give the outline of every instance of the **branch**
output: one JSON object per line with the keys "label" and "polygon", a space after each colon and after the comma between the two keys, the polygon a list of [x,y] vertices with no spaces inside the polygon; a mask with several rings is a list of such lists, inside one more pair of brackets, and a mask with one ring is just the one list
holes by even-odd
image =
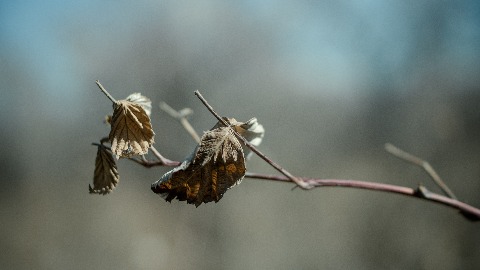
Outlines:
{"label": "branch", "polygon": [[[421,186],[416,190],[411,188],[387,184],[378,183],[354,180],[330,179],[323,179],[301,178],[304,181],[313,187],[344,187],[364,189],[394,193],[406,196],[413,197],[445,205],[452,208],[459,210],[462,215],[471,221],[480,221],[480,209],[474,207],[470,205],[448,197],[428,191],[425,187]],[[291,182],[291,180],[281,175],[270,175],[247,172],[245,176],[249,178],[285,182]]]}
{"label": "branch", "polygon": [[[422,167],[447,196],[445,196],[429,191],[426,187],[420,186],[416,189],[394,185],[354,180],[330,179],[317,179],[302,177],[295,177],[266,156],[258,150],[250,143],[233,129],[232,130],[234,135],[259,156],[284,175],[271,175],[247,172],[244,177],[255,179],[274,181],[286,183],[291,182],[304,189],[310,189],[318,187],[340,187],[355,188],[394,193],[437,203],[459,210],[463,216],[472,221],[480,221],[480,209],[474,207],[458,200],[453,193],[432,168],[429,163],[398,148],[390,144],[385,145],[386,150],[401,159]],[[174,167],[180,165],[181,162],[169,160],[161,155],[159,151],[152,146],[151,150],[157,161],[149,161],[142,154],[141,158],[133,157],[129,159],[148,168],[158,166]],[[167,105],[165,103],[161,108],[177,119],[185,120],[188,125],[182,123],[188,131],[191,126],[186,119],[189,112],[188,110],[184,110],[177,112]],[[229,127],[228,123],[218,115],[203,97],[198,90],[195,94],[215,117],[224,125]],[[97,79],[96,83],[100,89],[112,102],[116,103],[116,101],[104,88]],[[111,151],[110,147],[103,145],[109,141],[108,137],[100,139],[100,143],[91,143],[94,145],[101,146]],[[192,127],[193,133],[190,134],[196,134]]]}
{"label": "branch", "polygon": [[153,161],[147,160],[142,154],[141,159],[134,157],[130,157],[129,159],[147,168],[149,168],[159,166],[170,166],[175,167],[181,164],[180,162],[174,161],[170,161],[167,163],[163,163],[165,162],[160,160],[156,161]]}
{"label": "branch", "polygon": [[398,158],[411,163],[418,166],[422,167],[436,184],[440,187],[443,192],[449,197],[456,200],[457,198],[447,185],[443,181],[433,168],[428,162],[402,150],[395,146],[389,143],[385,144],[385,149],[390,153]]}
{"label": "branch", "polygon": [[175,110],[166,103],[162,101],[159,105],[161,109],[167,113],[172,117],[180,121],[180,122],[185,129],[192,137],[197,143],[200,143],[200,138],[196,131],[194,129],[189,122],[186,117],[194,112],[191,109],[187,108],[182,109],[181,111],[177,111]]}
{"label": "branch", "polygon": [[[176,166],[180,165],[180,162],[176,161],[173,161],[166,158],[162,156],[154,146],[152,146],[149,148],[153,151],[152,152],[159,161],[162,164],[166,166]],[[146,159],[143,157],[142,155],[143,159]]]}
{"label": "branch", "polygon": [[[175,161],[170,160],[164,157],[152,146],[151,148],[152,152],[158,160],[156,161],[150,161],[146,159],[144,155],[142,155],[140,159],[136,157],[129,157],[128,159],[148,168],[159,166],[172,167],[178,166],[182,163],[181,162]],[[111,152],[111,148],[107,146],[103,145],[103,143],[107,142],[108,138],[102,138],[101,143],[92,143],[92,145],[98,146],[102,146],[104,147]]]}
{"label": "branch", "polygon": [[107,97],[108,98],[114,103],[116,103],[117,102],[115,98],[112,97],[99,81],[100,80],[96,80],[96,83],[97,85],[100,89]]}
{"label": "branch", "polygon": [[[249,148],[261,158],[293,182],[303,189],[307,190],[313,187],[309,184],[301,179],[294,176],[286,170],[265,155],[233,129],[232,130],[235,136],[240,140]],[[224,126],[229,127],[228,123],[214,111],[214,110],[203,97],[200,92],[196,89],[195,94],[212,114],[221,122]]]}
{"label": "branch", "polygon": [[[338,187],[364,189],[369,190],[393,193],[441,204],[459,210],[464,217],[471,221],[480,221],[480,209],[474,207],[470,205],[451,198],[434,193],[421,186],[416,190],[408,187],[379,183],[365,181],[334,179],[318,179],[302,177],[298,178],[307,183],[311,188],[330,187]],[[274,175],[246,172],[245,177],[253,179],[275,181],[285,183],[296,183],[284,175]],[[149,168],[158,166],[173,167],[180,165],[181,162],[168,160],[168,162],[160,161],[147,161],[143,155],[141,159],[131,157],[129,159],[145,167]],[[101,145],[97,143],[91,143],[94,145]]]}

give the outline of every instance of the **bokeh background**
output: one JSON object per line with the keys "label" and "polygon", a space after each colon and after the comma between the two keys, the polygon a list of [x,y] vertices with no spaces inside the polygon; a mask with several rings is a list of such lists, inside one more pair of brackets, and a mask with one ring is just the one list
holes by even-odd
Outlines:
{"label": "bokeh background", "polygon": [[[96,147],[90,145],[109,133],[102,120],[111,110],[111,102],[95,87],[96,78],[119,100],[134,92],[141,92],[155,101],[152,119],[157,149],[168,158],[181,161],[196,145],[178,122],[159,110],[157,104],[163,100],[176,109],[193,108],[192,124],[199,132],[210,129],[216,121],[192,93],[198,88],[220,114],[244,121],[256,116],[267,130],[260,150],[296,175],[313,177],[363,180],[415,187],[422,182],[433,191],[440,192],[422,170],[386,154],[383,143],[390,142],[429,161],[461,200],[480,207],[480,5],[479,1],[248,1],[2,1],[0,5],[0,115],[1,119],[0,150],[0,269],[475,269],[480,267],[480,227],[448,207],[392,194],[345,188],[319,188],[305,193],[289,184],[247,179],[224,195],[222,201],[197,207],[180,202],[167,203],[151,191],[149,186],[170,168],[146,169],[126,160],[119,160],[120,184],[109,196],[89,195],[88,184],[92,182]],[[276,173],[256,156],[246,164],[251,172]]]}

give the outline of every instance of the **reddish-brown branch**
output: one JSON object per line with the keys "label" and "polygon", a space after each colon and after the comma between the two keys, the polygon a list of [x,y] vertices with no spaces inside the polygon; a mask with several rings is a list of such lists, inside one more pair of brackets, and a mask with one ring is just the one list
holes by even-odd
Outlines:
{"label": "reddish-brown branch", "polygon": [[[416,198],[441,204],[458,210],[468,219],[472,221],[480,221],[480,209],[474,207],[470,205],[457,200],[429,191],[424,187],[422,186],[417,189],[395,185],[372,182],[355,180],[331,179],[318,179],[303,177],[297,177],[309,184],[312,188],[329,187],[355,188],[392,193]],[[253,179],[274,181],[286,183],[295,183],[288,178],[288,177],[281,175],[259,174],[261,173],[246,172],[245,177]],[[166,164],[160,161],[149,161],[145,159],[140,160],[135,158],[129,158],[133,161],[147,167],[165,166],[169,167],[173,166],[177,166],[181,163],[177,161],[171,161]]]}
{"label": "reddish-brown branch", "polygon": [[[379,183],[363,181],[353,180],[331,179],[316,179],[303,177],[299,177],[304,181],[308,183],[314,187],[347,187],[374,190],[395,193],[412,196],[416,194],[415,190],[411,189],[411,188]],[[256,179],[268,180],[284,182],[292,182],[287,178],[280,175],[268,175],[264,174],[254,173],[247,172],[245,176],[249,178]]]}
{"label": "reddish-brown branch", "polygon": [[152,152],[155,156],[160,162],[162,164],[166,166],[178,166],[180,164],[179,162],[170,160],[162,156],[156,148],[152,146],[151,148],[150,148]]}
{"label": "reddish-brown branch", "polygon": [[[475,221],[480,221],[480,209],[454,199],[428,191],[424,186],[416,190],[411,188],[387,184],[354,180],[330,179],[315,179],[302,177],[301,179],[314,187],[346,187],[364,189],[386,192],[398,194],[422,199],[445,205],[458,210],[466,217],[470,220]],[[291,182],[291,180],[286,177],[279,175],[270,175],[255,173],[251,173],[247,172],[245,176],[249,178],[285,182]]]}

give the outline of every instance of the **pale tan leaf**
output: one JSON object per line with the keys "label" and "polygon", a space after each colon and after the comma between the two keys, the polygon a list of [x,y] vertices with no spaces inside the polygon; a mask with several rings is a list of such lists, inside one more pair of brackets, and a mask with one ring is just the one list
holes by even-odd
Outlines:
{"label": "pale tan leaf", "polygon": [[111,130],[109,136],[112,152],[116,155],[117,159],[120,157],[130,157],[136,155],[141,155],[146,154],[151,146],[154,142],[154,133],[150,121],[150,119],[143,108],[138,104],[127,100],[119,100],[114,105],[114,112],[111,121]]}
{"label": "pale tan leaf", "polygon": [[[234,118],[230,118],[224,117],[223,119],[239,133],[243,137],[250,143],[255,146],[259,146],[263,138],[265,131],[262,125],[258,123],[257,119],[255,117],[251,119],[244,123],[243,122],[239,122]],[[242,143],[243,150],[246,158],[249,159],[252,154],[251,150]],[[219,121],[214,128],[225,126]]]}
{"label": "pale tan leaf", "polygon": [[[150,117],[152,108],[151,101],[150,99],[144,96],[139,93],[134,93],[130,95],[125,99],[125,100],[139,104],[144,110],[146,114]],[[106,115],[104,121],[104,123],[110,125],[112,121],[112,115]]]}
{"label": "pale tan leaf", "polygon": [[93,186],[92,188],[89,184],[89,189],[90,193],[95,194],[102,194],[104,195],[109,193],[115,188],[119,181],[119,175],[115,161],[112,154],[107,148],[102,145],[99,145],[95,162],[95,166]]}
{"label": "pale tan leaf", "polygon": [[146,113],[149,117],[151,116],[152,104],[151,100],[148,98],[144,96],[139,93],[133,93],[126,98],[127,101],[130,101],[138,104],[144,109]]}
{"label": "pale tan leaf", "polygon": [[217,202],[222,198],[224,193],[230,188],[241,182],[246,172],[245,162],[242,147],[240,143],[234,135],[230,127],[218,127],[204,133],[200,143],[190,157],[188,158],[179,166],[162,176],[160,180],[152,184],[152,190],[164,196],[168,202],[176,198],[181,201],[186,201],[190,204],[194,204],[198,207],[202,203],[207,203],[213,201]]}

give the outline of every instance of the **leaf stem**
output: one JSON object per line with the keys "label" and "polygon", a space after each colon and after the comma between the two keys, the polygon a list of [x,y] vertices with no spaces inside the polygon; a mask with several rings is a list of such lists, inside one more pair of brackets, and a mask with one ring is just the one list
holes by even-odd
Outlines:
{"label": "leaf stem", "polygon": [[96,80],[96,83],[97,85],[100,89],[107,97],[108,98],[114,103],[118,102],[113,98],[103,86],[99,81],[100,80]]}
{"label": "leaf stem", "polygon": [[[306,182],[301,179],[294,176],[286,170],[265,155],[261,152],[233,129],[232,130],[236,137],[240,140],[249,148],[256,154],[265,161],[278,171],[284,175],[293,182],[303,189],[307,190],[313,187]],[[217,114],[197,89],[195,94],[212,114],[224,125],[228,127],[228,123],[221,117]]]}

